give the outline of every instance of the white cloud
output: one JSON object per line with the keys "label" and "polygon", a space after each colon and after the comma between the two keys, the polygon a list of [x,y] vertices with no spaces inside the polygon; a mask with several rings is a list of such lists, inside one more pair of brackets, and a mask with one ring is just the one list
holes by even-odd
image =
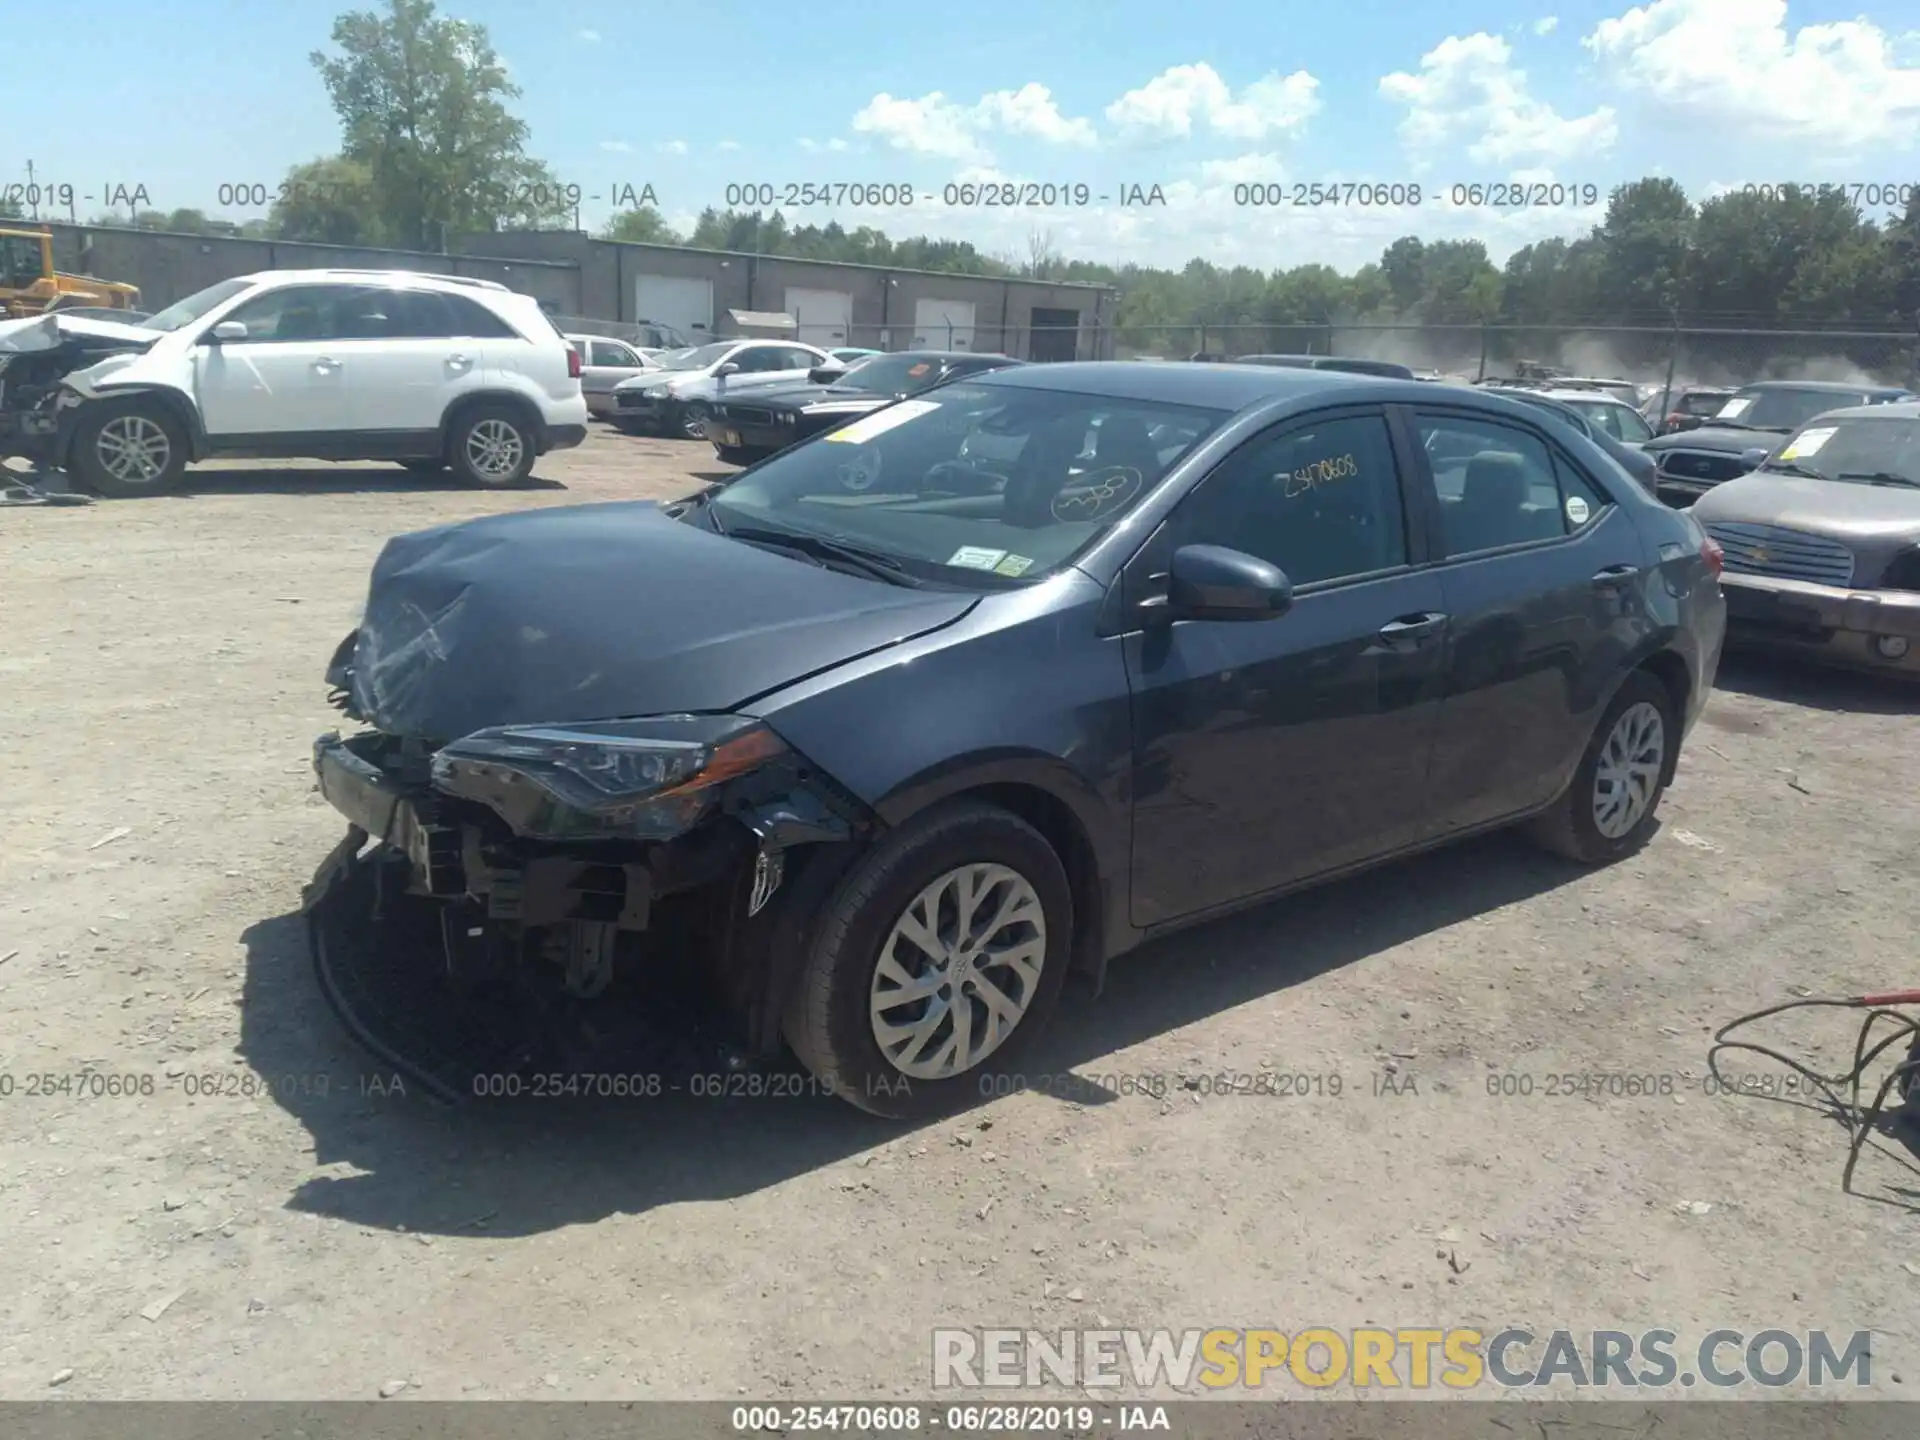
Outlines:
{"label": "white cloud", "polygon": [[1600,23],[1583,42],[1618,82],[1668,105],[1769,138],[1794,137],[1845,148],[1911,143],[1920,133],[1920,68],[1899,63],[1900,41],[1865,18],[1803,27],[1789,34],[1785,0],[1657,0]]}
{"label": "white cloud", "polygon": [[631,153],[634,147],[624,140],[604,140],[598,143],[601,150],[616,153]]}
{"label": "white cloud", "polygon": [[682,155],[688,153],[689,147],[686,141],[679,139],[671,139],[654,143],[653,149],[663,154]]}
{"label": "white cloud", "polygon": [[724,139],[716,143],[715,149],[722,151],[738,151],[744,148],[740,141],[729,139]]}
{"label": "white cloud", "polygon": [[1421,58],[1419,73],[1395,72],[1378,83],[1381,95],[1407,108],[1398,132],[1409,151],[1423,158],[1442,145],[1465,141],[1469,157],[1480,163],[1510,165],[1526,161],[1547,162],[1593,157],[1611,147],[1619,133],[1614,109],[1604,105],[1583,116],[1565,117],[1530,93],[1525,72],[1513,66],[1511,46],[1502,38],[1483,32],[1464,37],[1450,36]]}
{"label": "white cloud", "polygon": [[980,160],[986,155],[975,136],[970,111],[936,91],[918,99],[896,98],[884,92],[876,95],[851,119],[854,131],[875,135],[899,149],[958,160]]}
{"label": "white cloud", "polygon": [[1225,159],[1206,160],[1200,164],[1199,173],[1204,182],[1227,185],[1271,182],[1283,179],[1286,172],[1280,157],[1273,152],[1261,152]]}
{"label": "white cloud", "polygon": [[878,136],[896,148],[960,161],[985,163],[992,159],[983,138],[993,133],[1025,135],[1051,143],[1084,147],[1095,144],[1098,136],[1089,120],[1063,115],[1047,87],[1031,81],[1019,89],[990,92],[972,105],[961,105],[937,91],[914,100],[879,93],[851,120],[853,130]]}
{"label": "white cloud", "polygon": [[1304,69],[1283,77],[1277,71],[1247,85],[1237,97],[1210,64],[1172,66],[1107,106],[1106,115],[1126,136],[1162,138],[1188,137],[1201,125],[1237,139],[1259,139],[1273,133],[1297,129],[1320,109],[1319,82]]}
{"label": "white cloud", "polygon": [[797,142],[800,148],[811,153],[841,153],[850,150],[850,144],[842,138],[835,137],[823,142],[802,136]]}
{"label": "white cloud", "polygon": [[577,32],[577,38],[586,43],[592,44],[599,43],[602,37],[599,31],[590,29],[582,29]]}
{"label": "white cloud", "polygon": [[1091,122],[1083,118],[1070,118],[1062,115],[1048,88],[1037,83],[1030,82],[1017,91],[996,91],[985,96],[973,107],[978,121],[984,128],[998,129],[1008,133],[1029,135],[1052,143],[1085,146],[1096,144],[1097,135]]}
{"label": "white cloud", "polygon": [[1535,35],[1542,36],[1548,35],[1557,29],[1559,22],[1557,15],[1545,15],[1533,23],[1532,30]]}

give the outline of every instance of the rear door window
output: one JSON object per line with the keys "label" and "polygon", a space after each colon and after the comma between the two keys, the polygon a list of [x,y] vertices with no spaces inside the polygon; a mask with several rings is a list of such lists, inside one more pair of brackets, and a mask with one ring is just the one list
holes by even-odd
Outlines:
{"label": "rear door window", "polygon": [[1486,418],[1420,413],[1415,420],[1429,458],[1439,502],[1446,553],[1451,557],[1557,538],[1577,532],[1593,522],[1607,501],[1564,457],[1556,457],[1543,440],[1522,428]]}

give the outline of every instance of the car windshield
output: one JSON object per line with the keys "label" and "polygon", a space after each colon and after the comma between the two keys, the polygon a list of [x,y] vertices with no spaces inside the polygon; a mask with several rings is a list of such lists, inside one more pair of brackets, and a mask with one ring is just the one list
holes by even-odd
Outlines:
{"label": "car windshield", "polygon": [[1711,417],[1719,411],[1730,397],[1728,392],[1713,391],[1709,392],[1688,392],[1681,395],[1674,406],[1675,412],[1690,416]]}
{"label": "car windshield", "polygon": [[1731,421],[1743,426],[1789,431],[1797,428],[1821,413],[1868,403],[1866,392],[1849,393],[1791,388],[1755,389],[1738,390],[1712,418]]}
{"label": "car windshield", "polygon": [[936,383],[945,369],[943,363],[938,357],[910,354],[879,355],[859,362],[832,383],[836,389],[854,389],[877,394],[906,395]]}
{"label": "car windshield", "polygon": [[250,288],[253,282],[245,279],[229,279],[207,287],[137,323],[144,328],[167,332],[175,331],[196,321],[226,300]]}
{"label": "car windshield", "polygon": [[719,362],[737,347],[732,342],[721,342],[674,352],[661,358],[662,368],[674,370],[694,370],[706,368]]}
{"label": "car windshield", "polygon": [[1584,416],[1597,428],[1616,439],[1632,444],[1651,438],[1653,432],[1638,412],[1626,405],[1599,400],[1569,399],[1566,403]]}
{"label": "car windshield", "polygon": [[1035,580],[1067,564],[1133,507],[1227,412],[1046,390],[953,383],[928,396],[901,401],[769,459],[719,491],[705,509],[716,529],[726,532],[769,531],[827,541],[884,556],[911,575],[950,584],[1001,586]]}
{"label": "car windshield", "polygon": [[1830,419],[1802,429],[1759,468],[1764,471],[1811,472],[1827,479],[1843,479],[1851,483],[1920,483],[1920,419],[1876,418]]}

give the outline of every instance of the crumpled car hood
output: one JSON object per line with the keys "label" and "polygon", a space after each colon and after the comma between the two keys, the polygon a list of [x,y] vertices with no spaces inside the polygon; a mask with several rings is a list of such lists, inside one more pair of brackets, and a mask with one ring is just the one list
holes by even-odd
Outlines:
{"label": "crumpled car hood", "polygon": [[366,611],[347,658],[350,711],[389,733],[445,741],[494,725],[612,719],[666,713],[724,711],[813,674],[954,622],[978,602],[975,594],[917,591],[830,570],[671,519],[650,501],[536,509],[474,520],[392,538],[374,566]]}
{"label": "crumpled car hood", "polygon": [[160,338],[161,332],[130,324],[88,318],[63,316],[56,312],[50,314],[0,321],[0,354],[17,354],[47,351],[70,345],[90,350],[105,350],[123,346],[144,349]]}

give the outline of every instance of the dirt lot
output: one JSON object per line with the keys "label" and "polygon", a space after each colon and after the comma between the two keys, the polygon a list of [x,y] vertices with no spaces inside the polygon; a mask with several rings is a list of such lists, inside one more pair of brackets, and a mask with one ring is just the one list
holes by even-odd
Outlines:
{"label": "dirt lot", "polygon": [[[1892,1204],[1840,1195],[1841,1133],[1806,1107],[1700,1091],[1709,1030],[1796,987],[1835,993],[1911,984],[1920,881],[1912,696],[1868,683],[1743,664],[1725,675],[1647,852],[1608,873],[1576,873],[1508,837],[1489,838],[1246,915],[1126,958],[1099,1000],[1071,994],[1035,1068],[1096,1078],[1278,1071],[1315,1076],[1305,1097],[1012,1097],[936,1127],[903,1131],[828,1101],[562,1103],[453,1113],[385,1091],[387,1072],[344,1035],[317,993],[296,913],[301,887],[343,828],[311,786],[310,737],[335,724],[320,678],[385,536],[452,518],[529,505],[685,493],[706,449],[604,435],[539,467],[546,487],[497,496],[426,486],[388,466],[206,470],[180,498],[0,514],[6,785],[0,796],[0,1172],[0,1397],[103,1397],[361,1398],[397,1380],[422,1397],[794,1399],[927,1394],[933,1326],[1450,1326],[1875,1330],[1874,1390],[1911,1397],[1920,1383],[1920,1181],[1899,1144],[1863,1163],[1859,1184]],[[1668,1096],[1547,1095],[1560,1071],[1674,1077]],[[29,1094],[30,1077],[92,1071],[150,1084],[150,1095]],[[1838,1064],[1852,1027],[1828,1022],[1785,1032]],[[1501,1076],[1529,1077],[1533,1095],[1489,1096]]]}

